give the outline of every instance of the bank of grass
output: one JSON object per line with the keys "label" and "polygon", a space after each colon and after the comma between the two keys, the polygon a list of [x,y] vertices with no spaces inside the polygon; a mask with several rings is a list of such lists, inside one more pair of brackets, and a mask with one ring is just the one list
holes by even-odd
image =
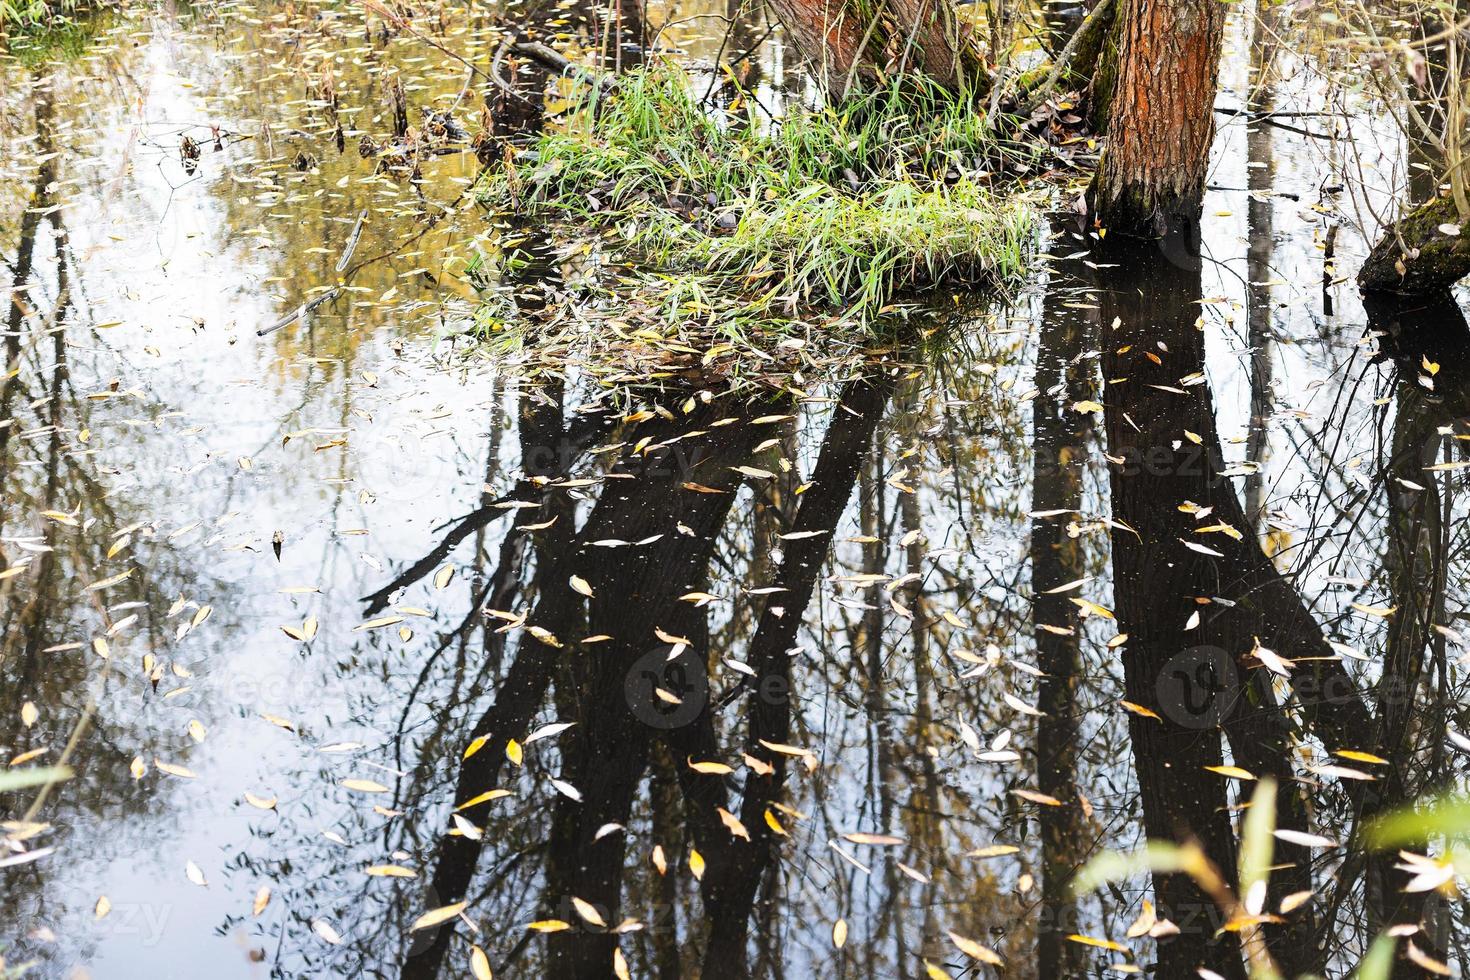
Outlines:
{"label": "bank of grass", "polygon": [[986,173],[1006,152],[970,104],[912,79],[827,109],[792,109],[776,124],[761,128],[749,107],[717,111],[702,105],[683,70],[661,65],[620,76],[616,90],[589,93],[560,129],[539,137],[528,160],[487,178],[480,191],[487,206],[526,217],[556,216],[615,230],[613,238],[629,260],[646,269],[717,277],[720,292],[738,294],[747,315],[769,313],[791,318],[811,309],[876,333],[895,301],[927,289],[961,284],[1006,289],[1024,277],[1035,234],[1035,209],[1025,193],[992,193]]}
{"label": "bank of grass", "polygon": [[69,16],[77,5],[71,0],[0,0],[0,36],[32,31],[55,25],[58,20]]}
{"label": "bank of grass", "polygon": [[34,68],[52,60],[71,61],[83,55],[97,32],[107,9],[103,4],[83,4],[76,0],[0,0],[0,58],[9,59],[26,68]]}

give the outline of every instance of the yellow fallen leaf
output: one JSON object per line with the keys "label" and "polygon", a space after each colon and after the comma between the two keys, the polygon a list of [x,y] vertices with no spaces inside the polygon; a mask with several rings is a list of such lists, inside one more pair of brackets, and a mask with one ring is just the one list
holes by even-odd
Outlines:
{"label": "yellow fallen leaf", "polygon": [[431,910],[418,917],[410,926],[410,931],[417,931],[439,925],[458,916],[467,906],[468,902],[459,902]]}
{"label": "yellow fallen leaf", "polygon": [[1127,952],[1127,948],[1111,940],[1103,938],[1097,938],[1080,934],[1071,934],[1067,938],[1071,941],[1086,945],[1118,952]]}
{"label": "yellow fallen leaf", "polygon": [[389,864],[370,866],[364,869],[364,873],[370,876],[381,877],[390,877],[413,878],[417,877],[417,872],[398,865]]}
{"label": "yellow fallen leaf", "polygon": [[342,787],[357,791],[367,793],[380,793],[388,791],[388,787],[372,780],[357,778],[348,778],[341,780]]}
{"label": "yellow fallen leaf", "polygon": [[575,910],[582,919],[588,923],[597,927],[606,928],[606,922],[596,908],[590,903],[580,898],[573,896],[571,900]]}
{"label": "yellow fallen leaf", "polygon": [[978,942],[960,935],[950,930],[947,935],[957,947],[968,956],[979,961],[990,965],[1001,966],[1004,962],[1000,956]]}
{"label": "yellow fallen leaf", "polygon": [[1127,710],[1140,716],[1157,720],[1162,721],[1162,718],[1155,712],[1148,708],[1126,700],[1120,700],[1120,704]]}
{"label": "yellow fallen leaf", "polygon": [[697,762],[690,760],[689,767],[695,771],[704,774],[713,774],[718,775],[733,773],[733,768],[726,764],[712,761],[701,761]]}
{"label": "yellow fallen leaf", "polygon": [[455,808],[456,812],[465,810],[481,803],[514,795],[511,791],[503,789],[493,789],[488,791],[481,793]]}
{"label": "yellow fallen leaf", "polygon": [[1227,777],[1245,780],[1254,780],[1256,777],[1248,771],[1236,766],[1230,765],[1222,765],[1220,766],[1209,766],[1203,767],[1207,770]]}

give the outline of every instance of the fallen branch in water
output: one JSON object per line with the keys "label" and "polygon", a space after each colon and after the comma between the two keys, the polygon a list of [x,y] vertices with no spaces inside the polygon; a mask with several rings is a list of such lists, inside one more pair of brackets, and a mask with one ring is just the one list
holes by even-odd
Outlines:
{"label": "fallen branch in water", "polygon": [[522,41],[511,44],[511,50],[533,60],[559,73],[580,77],[606,92],[618,86],[614,75],[600,73],[576,63],[547,45],[538,42]]}
{"label": "fallen branch in water", "polygon": [[359,214],[355,224],[342,253],[335,267],[335,271],[340,272],[344,269],[350,260],[359,242],[368,212],[365,208]]}
{"label": "fallen branch in water", "polygon": [[[529,41],[517,41],[510,44],[510,50],[536,61],[557,72],[582,77],[604,91],[614,88],[617,84],[614,76],[600,73],[578,64],[545,44]],[[393,25],[463,64],[476,75],[500,87],[505,87],[504,81],[476,66],[463,56],[451,50],[414,27],[410,21],[375,0],[356,0],[362,5]]]}
{"label": "fallen branch in water", "polygon": [[320,296],[301,305],[293,311],[270,326],[257,331],[257,337],[263,337],[275,332],[308,315],[321,306],[335,298],[341,293],[341,287],[333,286]]}

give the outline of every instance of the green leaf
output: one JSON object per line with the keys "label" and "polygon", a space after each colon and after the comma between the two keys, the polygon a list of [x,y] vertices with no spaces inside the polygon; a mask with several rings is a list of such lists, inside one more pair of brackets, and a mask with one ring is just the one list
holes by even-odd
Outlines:
{"label": "green leaf", "polygon": [[1432,801],[1422,809],[1409,807],[1375,819],[1365,828],[1365,837],[1371,847],[1381,851],[1420,843],[1428,837],[1441,836],[1456,838],[1470,837],[1470,796],[1448,795]]}
{"label": "green leaf", "polygon": [[1273,835],[1275,828],[1275,801],[1277,788],[1273,779],[1263,778],[1256,787],[1244,821],[1241,846],[1238,861],[1240,898],[1244,900],[1254,884],[1267,880],[1273,856]]}
{"label": "green leaf", "polygon": [[1353,975],[1354,980],[1388,980],[1391,974],[1394,962],[1396,941],[1392,936],[1380,935],[1375,941]]}
{"label": "green leaf", "polygon": [[1186,871],[1188,863],[1185,851],[1177,845],[1160,841],[1149,841],[1143,850],[1127,854],[1119,852],[1105,852],[1090,860],[1078,873],[1072,884],[1074,894],[1081,895],[1092,891],[1107,882],[1127,878],[1145,871],[1160,873],[1174,873]]}

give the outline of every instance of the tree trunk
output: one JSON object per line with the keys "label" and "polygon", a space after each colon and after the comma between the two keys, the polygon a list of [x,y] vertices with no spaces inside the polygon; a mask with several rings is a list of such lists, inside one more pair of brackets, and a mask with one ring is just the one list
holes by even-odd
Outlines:
{"label": "tree trunk", "polygon": [[1078,804],[1078,758],[1083,710],[1077,705],[1076,690],[1083,662],[1077,612],[1065,584],[1087,577],[1086,541],[1067,532],[1068,518],[1084,506],[1084,476],[1092,418],[1069,407],[1096,394],[1093,361],[1081,356],[1096,337],[1096,312],[1067,308],[1071,293],[1055,280],[1045,295],[1035,383],[1041,393],[1032,401],[1034,446],[1032,511],[1050,515],[1033,518],[1031,529],[1032,614],[1038,666],[1045,674],[1038,687],[1036,741],[1038,789],[1066,805],[1040,808],[1039,818],[1042,847],[1042,910],[1037,932],[1037,976],[1070,977],[1085,974],[1088,958],[1084,947],[1066,937],[1081,930],[1070,881],[1088,856],[1087,823]]}
{"label": "tree trunk", "polygon": [[951,0],[842,0],[772,0],[771,6],[791,45],[809,62],[824,85],[842,94],[851,80],[868,81],[905,72],[919,72],[955,92],[978,80],[978,72],[969,48],[963,44]]}
{"label": "tree trunk", "polygon": [[1460,219],[1452,198],[1440,197],[1412,211],[1395,223],[1374,247],[1360,270],[1357,281],[1363,291],[1394,293],[1417,296],[1429,296],[1446,290],[1470,273],[1470,236],[1447,233],[1458,228]]}
{"label": "tree trunk", "polygon": [[[1172,839],[1195,837],[1219,868],[1235,867],[1235,841],[1225,816],[1225,787],[1202,768],[1221,756],[1220,731],[1229,738],[1232,763],[1278,782],[1277,827],[1309,831],[1305,802],[1296,791],[1293,723],[1273,693],[1271,678],[1252,652],[1257,642],[1295,663],[1288,681],[1309,730],[1330,750],[1360,747],[1375,727],[1363,698],[1293,585],[1264,553],[1229,480],[1221,474],[1223,455],[1208,384],[1178,389],[1178,379],[1205,372],[1205,338],[1195,326],[1200,285],[1198,264],[1166,260],[1141,241],[1108,239],[1091,257],[1114,265],[1099,301],[1100,321],[1113,324],[1103,358],[1108,453],[1117,463],[1111,470],[1115,610],[1120,631],[1129,637],[1122,648],[1127,698],[1154,711],[1157,717],[1129,716],[1147,837]],[[1199,962],[1226,976],[1242,976],[1238,946],[1201,930],[1197,915],[1194,928],[1159,946],[1159,977],[1192,976]],[[1287,976],[1323,972],[1324,952],[1316,946],[1318,914],[1309,902],[1264,930],[1270,953]],[[1272,909],[1286,893],[1312,889],[1311,853],[1307,848],[1279,840],[1274,846]],[[1161,916],[1209,909],[1197,889],[1176,874],[1155,877]],[[1344,781],[1343,790],[1365,814],[1378,804],[1364,794],[1374,783]],[[1236,529],[1237,534],[1214,533],[1180,506],[1189,500],[1215,525]]]}
{"label": "tree trunk", "polygon": [[1118,64],[1107,129],[1109,142],[1092,187],[1092,209],[1103,227],[1115,231],[1158,234],[1192,228],[1198,223],[1211,142],[1214,134],[1213,107],[1224,26],[1224,6],[1216,0],[1122,0],[1118,23]]}

